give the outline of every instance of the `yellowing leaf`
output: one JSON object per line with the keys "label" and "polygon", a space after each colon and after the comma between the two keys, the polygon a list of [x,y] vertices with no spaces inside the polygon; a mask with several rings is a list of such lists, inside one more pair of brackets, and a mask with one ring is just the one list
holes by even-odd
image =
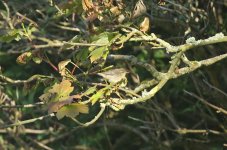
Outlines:
{"label": "yellowing leaf", "polygon": [[142,22],[141,21],[140,27],[140,31],[145,32],[147,32],[149,30],[150,26],[150,19],[147,17],[146,16]]}
{"label": "yellowing leaf", "polygon": [[78,115],[80,114],[78,113],[86,113],[86,115],[89,111],[89,109],[87,105],[83,104],[73,103],[75,104],[66,105],[61,108],[57,111],[56,116],[59,120],[66,116],[67,117],[71,117],[73,118],[77,116]]}
{"label": "yellowing leaf", "polygon": [[71,82],[68,80],[64,80],[59,84],[54,84],[54,86],[52,87],[53,88],[48,91],[51,93],[57,93],[57,97],[58,99],[56,100],[61,101],[67,99],[70,93],[73,91],[74,87],[71,86]]}
{"label": "yellowing leaf", "polygon": [[71,62],[70,58],[69,60],[68,58],[67,60],[59,62],[58,67],[59,72],[61,75],[62,76],[66,76],[67,72],[66,65],[69,65],[67,64]]}
{"label": "yellowing leaf", "polygon": [[0,35],[0,42],[6,42],[8,43],[14,40],[19,41],[21,38],[23,34],[24,33],[20,30],[16,29],[9,29],[7,30],[1,30]]}
{"label": "yellowing leaf", "polygon": [[69,60],[68,58],[67,60],[59,62],[58,67],[59,71],[60,71],[64,70],[66,65],[69,65],[67,64],[71,62],[70,58]]}
{"label": "yellowing leaf", "polygon": [[39,97],[39,99],[47,103],[50,102],[59,101],[63,101],[69,98],[70,93],[73,91],[74,87],[71,86],[71,82],[67,80],[63,80],[60,84],[56,83],[46,92]]}
{"label": "yellowing leaf", "polygon": [[94,7],[92,1],[88,0],[82,0],[82,6],[85,11],[89,11],[88,10],[93,8]]}
{"label": "yellowing leaf", "polygon": [[46,103],[48,103],[48,102],[53,100],[56,96],[56,93],[47,93],[49,92],[42,94],[39,98],[40,100]]}

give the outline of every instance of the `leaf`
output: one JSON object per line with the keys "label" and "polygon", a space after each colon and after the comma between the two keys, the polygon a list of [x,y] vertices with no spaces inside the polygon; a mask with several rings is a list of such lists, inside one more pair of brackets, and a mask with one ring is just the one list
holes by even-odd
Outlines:
{"label": "leaf", "polygon": [[59,84],[54,84],[52,88],[52,89],[49,90],[50,93],[57,93],[57,100],[60,101],[67,99],[70,93],[73,91],[74,87],[71,86],[71,82],[68,80],[64,80]]}
{"label": "leaf", "polygon": [[42,59],[38,57],[33,57],[32,59],[36,64],[40,64],[42,61]]}
{"label": "leaf", "polygon": [[73,104],[67,105],[64,106],[57,111],[56,116],[58,119],[59,120],[66,116],[67,117],[71,117],[73,118],[77,116],[78,115],[80,114],[78,113],[86,113],[86,115],[89,111],[89,110],[88,106],[84,104],[74,103]]}
{"label": "leaf", "polygon": [[154,52],[154,58],[158,58],[156,59],[160,58],[159,59],[167,57],[165,56],[165,52],[162,50],[158,50]]}
{"label": "leaf", "polygon": [[49,89],[43,94],[39,97],[40,100],[46,102],[46,103],[50,102],[63,101],[69,98],[70,93],[73,91],[74,87],[71,86],[71,82],[68,80],[63,80],[60,84],[56,83]]}
{"label": "leaf", "polygon": [[95,85],[94,87],[90,87],[88,90],[83,93],[83,95],[87,95],[86,96],[91,94],[95,92],[97,90]]}
{"label": "leaf", "polygon": [[32,52],[26,52],[24,53],[19,56],[18,57],[16,61],[18,62],[16,63],[22,64],[23,64],[23,65],[27,63],[31,60],[32,56]]}
{"label": "leaf", "polygon": [[[100,45],[103,44],[105,46],[109,44],[109,39],[108,34],[109,33],[105,32],[103,33],[102,33],[98,35],[93,36],[92,39],[93,42],[91,43],[94,44]],[[97,46],[90,46],[89,49],[89,51],[93,51]]]}
{"label": "leaf", "polygon": [[63,76],[65,76],[67,73],[66,69],[66,65],[68,65],[71,61],[72,60],[68,59],[67,60],[59,62],[58,67],[59,73]]}
{"label": "leaf", "polygon": [[58,67],[59,71],[64,70],[66,65],[68,65],[68,63],[72,62],[70,61],[72,60],[69,59],[59,62]]}
{"label": "leaf", "polygon": [[89,11],[88,10],[93,8],[94,7],[92,1],[88,0],[82,0],[82,7],[85,11]]}
{"label": "leaf", "polygon": [[77,53],[76,58],[76,60],[80,61],[84,61],[87,60],[87,59],[89,55],[89,50],[87,49],[82,49]]}
{"label": "leaf", "polygon": [[104,92],[104,89],[100,89],[102,90],[99,90],[96,94],[92,95],[92,98],[91,96],[89,100],[91,101],[92,105],[94,105],[99,99],[103,98],[105,90]]}
{"label": "leaf", "polygon": [[19,41],[20,40],[22,35],[23,35],[23,32],[17,29],[8,29],[10,30],[5,30],[0,32],[0,42],[7,42],[8,43],[12,41],[13,40]]}
{"label": "leaf", "polygon": [[46,103],[48,103],[48,102],[53,100],[56,96],[58,94],[54,93],[47,93],[49,92],[42,94],[39,98],[40,100]]}
{"label": "leaf", "polygon": [[90,56],[90,59],[91,63],[103,57],[104,52],[108,50],[106,46],[101,46],[103,47],[99,47],[91,52],[89,56]]}
{"label": "leaf", "polygon": [[56,112],[62,107],[66,105],[68,105],[72,103],[73,102],[73,98],[69,98],[69,99],[62,101],[55,102],[51,102],[48,107],[48,113],[50,114],[54,112]]}

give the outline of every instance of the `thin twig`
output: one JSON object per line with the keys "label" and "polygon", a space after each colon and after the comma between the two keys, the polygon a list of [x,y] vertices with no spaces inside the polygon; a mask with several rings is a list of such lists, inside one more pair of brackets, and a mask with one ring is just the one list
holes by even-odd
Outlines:
{"label": "thin twig", "polygon": [[224,109],[216,106],[208,102],[202,98],[193,93],[189,92],[185,90],[184,92],[195,98],[199,100],[205,104],[216,110],[219,114],[221,112],[226,115],[227,115],[227,110]]}
{"label": "thin twig", "polygon": [[55,116],[53,112],[52,114],[46,115],[39,117],[35,118],[22,121],[19,121],[19,122],[7,125],[0,126],[0,129],[8,128],[11,127],[18,126],[26,124],[32,123],[36,121],[45,119],[46,118]]}
{"label": "thin twig", "polygon": [[32,104],[18,105],[11,106],[5,105],[0,105],[0,109],[7,108],[31,108],[39,106],[45,104],[42,102],[37,102],[39,103]]}
{"label": "thin twig", "polygon": [[88,127],[86,126],[90,126],[90,125],[95,123],[100,117],[103,113],[106,107],[106,105],[104,104],[99,104],[101,105],[101,109],[97,115],[90,121],[85,123],[81,123],[81,122],[74,118],[71,118],[71,119],[81,126]]}

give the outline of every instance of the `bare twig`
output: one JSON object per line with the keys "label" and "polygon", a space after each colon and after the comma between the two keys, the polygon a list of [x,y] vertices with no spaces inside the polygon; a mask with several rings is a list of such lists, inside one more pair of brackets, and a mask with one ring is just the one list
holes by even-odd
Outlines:
{"label": "bare twig", "polygon": [[35,122],[39,120],[42,120],[46,118],[55,116],[53,112],[52,114],[46,115],[39,117],[35,118],[22,121],[19,121],[19,122],[7,125],[0,126],[0,129],[8,128],[11,127],[18,126],[31,123]]}
{"label": "bare twig", "polygon": [[101,105],[101,109],[97,115],[90,121],[85,123],[81,123],[81,122],[74,118],[70,118],[78,124],[85,127],[89,126],[93,124],[100,118],[104,111],[106,107],[106,105],[104,104],[99,104]]}
{"label": "bare twig", "polygon": [[0,109],[7,108],[30,108],[39,106],[45,104],[42,102],[37,102],[39,103],[32,104],[18,105],[11,106],[7,105],[0,105]]}
{"label": "bare twig", "polygon": [[49,79],[53,79],[55,77],[50,76],[40,75],[34,75],[29,78],[30,79],[24,80],[14,80],[1,74],[0,75],[0,81],[3,81],[7,83],[14,84],[23,84],[31,82],[37,80]]}
{"label": "bare twig", "polygon": [[210,87],[222,94],[227,97],[227,93],[226,93],[220,89],[219,89],[216,87],[212,85],[205,80],[203,80],[204,82],[205,83]]}
{"label": "bare twig", "polygon": [[221,112],[226,115],[227,115],[227,110],[224,109],[216,106],[208,102],[202,98],[193,93],[186,91],[184,92],[195,98],[199,100],[205,104],[216,110],[219,114]]}

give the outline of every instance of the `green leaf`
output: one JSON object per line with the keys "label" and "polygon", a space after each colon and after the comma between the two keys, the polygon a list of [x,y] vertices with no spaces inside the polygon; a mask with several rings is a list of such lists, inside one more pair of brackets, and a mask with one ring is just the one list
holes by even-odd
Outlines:
{"label": "green leaf", "polygon": [[23,35],[23,32],[21,30],[15,29],[12,29],[8,30],[0,31],[0,42],[7,42],[8,43],[12,41],[12,40],[16,40],[17,41],[21,39],[21,35]]}
{"label": "green leaf", "polygon": [[[107,46],[109,43],[108,32],[105,32],[98,35],[96,35],[92,37],[92,42],[93,40],[92,44],[96,44],[100,46],[101,45],[103,44],[103,46]],[[89,49],[89,51],[95,51],[93,50],[97,48],[97,46],[90,46]]]}
{"label": "green leaf", "polygon": [[91,63],[103,57],[103,55],[107,50],[108,52],[107,46],[101,46],[103,47],[99,47],[92,51],[89,56],[90,56],[90,59]]}
{"label": "green leaf", "polygon": [[89,50],[87,49],[82,49],[77,53],[76,58],[76,60],[80,61],[84,61],[87,60],[87,59],[89,55]]}
{"label": "green leaf", "polygon": [[42,59],[38,57],[33,57],[32,59],[36,64],[40,64],[42,61]]}
{"label": "green leaf", "polygon": [[97,89],[95,85],[94,87],[90,87],[88,90],[83,93],[83,95],[87,95],[86,96],[91,94],[95,92]]}
{"label": "green leaf", "polygon": [[165,52],[162,50],[158,50],[154,52],[154,58],[164,58],[165,56]]}
{"label": "green leaf", "polygon": [[95,94],[91,96],[93,97],[89,97],[91,98],[89,99],[92,103],[93,106],[99,99],[103,98],[105,90],[103,89],[102,89],[100,90]]}
{"label": "green leaf", "polygon": [[67,105],[64,106],[57,111],[56,116],[58,120],[59,120],[66,116],[67,117],[71,117],[73,118],[77,116],[78,115],[80,114],[78,113],[86,113],[86,115],[89,111],[88,106],[84,104],[74,103],[73,104]]}

